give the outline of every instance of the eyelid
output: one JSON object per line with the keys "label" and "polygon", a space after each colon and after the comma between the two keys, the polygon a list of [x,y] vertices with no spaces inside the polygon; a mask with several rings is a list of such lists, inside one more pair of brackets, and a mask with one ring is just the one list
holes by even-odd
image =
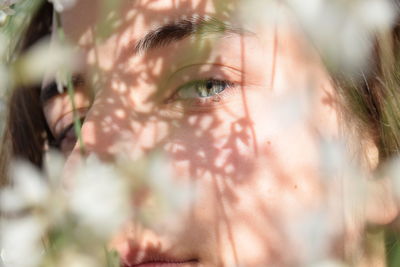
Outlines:
{"label": "eyelid", "polygon": [[178,93],[175,90],[170,101],[165,103],[169,110],[174,111],[181,113],[206,113],[210,112],[226,107],[227,104],[230,104],[235,101],[240,101],[240,98],[235,96],[241,95],[241,85],[237,84],[228,81],[229,85],[226,89],[219,93],[208,97],[197,97],[184,99],[176,98],[174,100],[174,96]]}
{"label": "eyelid", "polygon": [[[174,94],[176,90],[188,83],[198,80],[199,81],[210,79],[225,81],[228,81],[233,84],[241,85],[243,80],[243,72],[236,68],[229,66],[217,63],[197,63],[184,66],[180,68],[169,76],[167,80],[164,84],[159,90],[163,95],[162,99],[164,103]],[[202,68],[206,68],[206,70],[202,70]]]}
{"label": "eyelid", "polygon": [[183,66],[174,71],[169,77],[167,82],[172,79],[176,75],[183,71],[187,70],[186,69],[203,67],[207,66],[225,68],[229,69],[238,73],[242,73],[242,70],[239,69],[235,67],[230,66],[220,63],[213,63],[209,62],[211,63],[195,63]]}
{"label": "eyelid", "polygon": [[[174,101],[183,100],[187,100],[199,98],[202,98],[203,100],[207,98],[211,98],[215,96],[221,95],[225,91],[232,88],[237,85],[234,83],[228,80],[221,79],[217,79],[213,77],[209,77],[209,78],[190,81],[178,87],[172,94],[165,102],[168,103]],[[225,83],[223,84],[227,86],[226,87],[222,92],[212,95],[204,97],[194,97],[192,98],[188,97],[186,98],[179,95],[181,92],[187,88],[194,87],[199,85],[203,85],[208,82],[221,83]]]}

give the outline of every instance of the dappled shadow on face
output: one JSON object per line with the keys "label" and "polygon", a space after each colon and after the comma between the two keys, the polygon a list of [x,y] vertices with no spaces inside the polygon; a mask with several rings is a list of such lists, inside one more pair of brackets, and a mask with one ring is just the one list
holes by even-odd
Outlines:
{"label": "dappled shadow on face", "polygon": [[[269,130],[259,136],[260,129],[265,128],[261,110],[257,116],[252,116],[265,92],[259,94],[252,91],[248,75],[253,54],[248,51],[247,35],[242,32],[226,27],[238,6],[236,2],[204,1],[172,1],[127,1],[117,5],[115,13],[108,13],[104,20],[96,21],[96,15],[86,17],[78,31],[71,29],[73,24],[67,22],[86,8],[85,0],[66,16],[66,29],[71,31],[71,37],[80,43],[85,53],[88,72],[87,84],[95,93],[94,100],[83,125],[82,136],[87,154],[95,154],[107,162],[123,157],[135,160],[157,151],[163,151],[169,158],[176,179],[189,181],[203,192],[201,196],[190,203],[189,212],[180,215],[178,229],[161,231],[160,238],[149,238],[145,230],[133,230],[131,225],[121,239],[125,250],[125,260],[135,263],[139,253],[158,254],[169,253],[182,255],[186,258],[203,260],[211,266],[234,265],[243,264],[247,266],[268,262],[280,265],[293,263],[284,254],[284,247],[290,247],[282,221],[293,215],[279,204],[287,202],[284,196],[282,200],[280,193],[297,195],[294,178],[284,157],[275,155],[268,142]],[[197,23],[205,15],[215,17],[224,24],[212,25],[217,31],[208,34],[203,32],[192,35],[177,35],[170,41],[147,51],[137,51],[137,44],[148,32],[160,25],[171,25],[178,20],[193,18],[188,22]],[[227,86],[219,96],[188,98],[179,94],[179,90],[189,90],[191,81],[206,81],[211,79],[233,81],[233,86]],[[258,70],[275,76],[276,44],[276,33],[272,32],[268,51],[270,63],[266,64],[270,70]],[[259,87],[266,88],[273,85],[275,78],[271,76],[260,82]],[[251,263],[246,262],[246,245],[255,252]],[[69,158],[77,157],[79,150],[78,144]],[[210,24],[199,30],[208,31]],[[94,4],[93,10],[100,9]]]}

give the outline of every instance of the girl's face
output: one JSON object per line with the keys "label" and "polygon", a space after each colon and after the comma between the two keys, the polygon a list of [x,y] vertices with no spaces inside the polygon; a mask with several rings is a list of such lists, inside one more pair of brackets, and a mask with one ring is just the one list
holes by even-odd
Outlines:
{"label": "girl's face", "polygon": [[[115,11],[102,16],[102,0],[79,1],[74,8],[62,13],[62,23],[68,37],[83,51],[82,58],[87,71],[85,85],[76,85],[75,103],[80,115],[85,118],[82,130],[82,138],[86,151],[108,161],[123,156],[134,160],[156,151],[163,151],[168,157],[175,179],[193,182],[200,193],[188,204],[188,208],[156,231],[132,221],[117,235],[111,245],[117,249],[127,266],[151,266],[137,264],[156,260],[167,266],[167,262],[175,262],[177,266],[270,266],[293,265],[314,260],[317,254],[330,255],[343,252],[340,247],[333,249],[332,240],[342,240],[344,218],[341,217],[341,203],[334,196],[339,193],[333,186],[340,183],[324,176],[321,167],[322,155],[321,144],[338,140],[337,102],[331,80],[316,54],[300,32],[288,22],[276,24],[272,18],[268,23],[256,21],[240,23],[240,1],[190,0],[116,1]],[[66,171],[74,167],[80,156],[79,149],[72,130],[67,130],[72,121],[72,109],[67,95],[58,95],[48,100],[44,106],[47,121],[55,137],[60,139],[62,151],[68,156]],[[316,241],[312,241],[314,219],[325,222]],[[283,17],[285,12],[283,8],[275,10]],[[89,98],[88,89],[95,92]]]}

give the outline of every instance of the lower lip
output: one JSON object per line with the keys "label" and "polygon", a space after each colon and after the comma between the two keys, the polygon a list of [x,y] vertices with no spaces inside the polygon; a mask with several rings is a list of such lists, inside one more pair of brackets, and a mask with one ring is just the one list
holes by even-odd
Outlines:
{"label": "lower lip", "polygon": [[151,262],[124,266],[125,267],[193,267],[197,266],[198,261],[194,260],[193,261],[179,262]]}

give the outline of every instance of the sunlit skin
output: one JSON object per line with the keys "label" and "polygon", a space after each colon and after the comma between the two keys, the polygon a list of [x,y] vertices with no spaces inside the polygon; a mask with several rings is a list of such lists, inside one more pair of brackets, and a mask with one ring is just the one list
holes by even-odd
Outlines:
{"label": "sunlit skin", "polygon": [[[306,222],[308,215],[317,214],[318,209],[328,211],[324,220],[335,221],[338,225],[322,254],[329,255],[344,255],[345,246],[336,242],[343,239],[346,218],[342,217],[340,200],[335,207],[329,206],[332,196],[339,193],[335,187],[327,187],[327,183],[320,171],[320,145],[322,140],[334,141],[340,138],[339,106],[332,81],[317,54],[299,29],[287,22],[282,24],[262,23],[237,24],[237,1],[226,1],[217,5],[211,0],[176,1],[172,0],[144,1],[124,1],[108,22],[110,33],[105,39],[94,40],[95,32],[99,30],[99,1],[81,1],[72,9],[62,14],[62,21],[67,37],[81,48],[89,82],[95,91],[93,102],[81,88],[77,88],[75,103],[80,115],[86,117],[82,129],[82,138],[87,154],[95,154],[108,162],[122,155],[133,160],[158,150],[167,154],[174,171],[174,179],[192,182],[201,193],[186,209],[156,231],[131,220],[109,245],[116,249],[127,266],[139,263],[147,252],[165,255],[180,262],[179,266],[294,266],[308,260],[304,246],[313,247],[312,241],[291,236],[290,229]],[[192,37],[141,53],[134,53],[135,44],[151,30],[166,23],[194,14],[212,16],[227,23],[242,26],[246,31],[228,34],[218,33],[204,37]],[[56,136],[72,122],[72,110],[67,95],[54,97],[43,107],[52,132]],[[183,92],[182,86],[209,79],[230,82],[220,92],[208,97],[196,96],[195,91]],[[72,144],[65,144],[63,152],[68,156],[66,170],[71,169],[81,157],[78,144],[72,139]],[[188,262],[195,259],[199,262]]]}

